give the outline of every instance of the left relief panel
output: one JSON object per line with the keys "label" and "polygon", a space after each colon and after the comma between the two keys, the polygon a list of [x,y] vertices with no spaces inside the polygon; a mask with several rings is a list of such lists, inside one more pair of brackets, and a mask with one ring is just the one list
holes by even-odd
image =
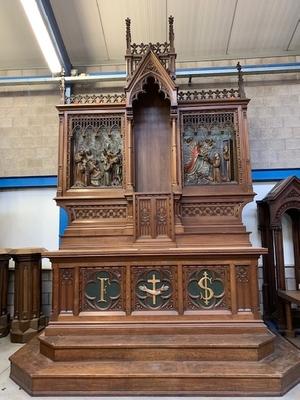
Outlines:
{"label": "left relief panel", "polygon": [[120,114],[97,114],[95,115],[73,115],[69,118],[68,123],[69,143],[68,160],[69,172],[68,176],[69,188],[87,188],[91,187],[106,188],[123,187],[124,120],[124,116]]}

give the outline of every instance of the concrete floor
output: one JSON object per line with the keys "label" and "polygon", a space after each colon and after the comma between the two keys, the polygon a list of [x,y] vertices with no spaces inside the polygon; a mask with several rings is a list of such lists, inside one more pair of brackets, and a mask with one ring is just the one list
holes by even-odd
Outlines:
{"label": "concrete floor", "polygon": [[[127,400],[131,399],[135,400],[139,399],[144,400],[183,400],[185,397],[146,397],[118,397],[120,398],[112,397],[68,397],[32,397],[29,395],[9,378],[10,366],[8,359],[8,357],[23,345],[11,343],[8,336],[4,338],[0,338],[0,400],[23,400],[27,399],[42,400],[69,400],[73,398],[77,400],[81,400],[86,399],[86,400],[99,399],[107,400],[114,399]],[[185,399],[222,400],[231,400],[229,399],[238,400],[279,400],[300,400],[300,383],[297,386],[288,392],[285,396],[281,397],[233,397],[235,398],[227,397],[187,397]]]}

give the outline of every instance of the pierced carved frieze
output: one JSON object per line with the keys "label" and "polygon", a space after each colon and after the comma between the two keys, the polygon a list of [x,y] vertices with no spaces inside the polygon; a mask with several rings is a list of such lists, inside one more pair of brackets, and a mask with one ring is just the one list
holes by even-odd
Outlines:
{"label": "pierced carved frieze", "polygon": [[233,112],[198,112],[196,113],[183,113],[181,117],[182,144],[183,158],[183,173],[184,185],[188,186],[192,185],[213,184],[228,183],[237,181],[237,157],[240,153],[237,150],[235,116]]}
{"label": "pierced carved frieze", "polygon": [[68,104],[121,104],[125,103],[125,93],[116,93],[112,94],[76,94],[65,98],[65,102]]}
{"label": "pierced carved frieze", "polygon": [[80,220],[101,219],[125,219],[127,216],[127,205],[79,205],[77,206],[71,206],[70,208],[71,220]]}
{"label": "pierced carved frieze", "polygon": [[124,278],[124,267],[114,267],[81,268],[81,311],[120,311],[124,310],[124,286],[123,282]]}
{"label": "pierced carved frieze", "polygon": [[135,43],[131,44],[131,54],[136,55],[142,55],[146,54],[147,50],[150,48],[154,53],[158,55],[165,54],[169,54],[170,50],[170,43],[165,42],[161,43],[158,42],[153,44],[154,43],[144,44],[145,43],[137,44]]}
{"label": "pierced carved frieze", "polygon": [[183,266],[184,276],[184,288],[185,292],[184,296],[185,308],[187,310],[202,310],[225,309],[230,309],[230,291],[228,267],[224,266],[211,266],[207,267],[201,266]]}
{"label": "pierced carved frieze", "polygon": [[226,89],[218,90],[220,89],[212,90],[203,90],[198,91],[196,90],[192,91],[186,90],[188,91],[179,91],[178,94],[178,102],[196,102],[210,100],[234,99],[241,97],[240,96],[239,91],[240,90],[231,88],[232,89]]}
{"label": "pierced carved frieze", "polygon": [[176,310],[177,280],[177,271],[175,266],[164,266],[160,267],[156,266],[141,266],[137,267],[132,267],[132,303],[135,311],[172,310]]}
{"label": "pierced carved frieze", "polygon": [[208,204],[202,203],[187,203],[181,205],[181,213],[182,217],[217,217],[221,216],[232,217],[239,217],[243,203],[206,203]]}
{"label": "pierced carved frieze", "polygon": [[69,120],[69,148],[68,155],[69,179],[70,187],[75,188],[94,187],[98,188],[113,187],[121,187],[123,183],[124,133],[124,118],[119,114],[111,114],[109,115],[81,115],[71,116]]}

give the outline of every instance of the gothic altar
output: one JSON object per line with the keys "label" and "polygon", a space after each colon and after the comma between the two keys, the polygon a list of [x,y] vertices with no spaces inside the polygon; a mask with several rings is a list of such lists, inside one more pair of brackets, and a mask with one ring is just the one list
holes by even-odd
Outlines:
{"label": "gothic altar", "polygon": [[241,68],[238,64],[238,89],[183,91],[176,84],[173,18],[169,17],[169,43],[137,44],[131,42],[130,19],[126,20],[126,53],[127,81],[123,93],[91,95],[71,95],[59,107],[59,153],[57,203],[68,212],[69,224],[62,238],[59,251],[45,253],[53,265],[53,300],[51,321],[42,334],[11,357],[11,377],[30,394],[37,395],[194,395],[203,394],[280,395],[297,383],[300,376],[300,357],[293,347],[270,332],[261,320],[258,297],[257,262],[266,249],[253,247],[241,218],[243,207],[253,200],[247,126],[247,105],[249,101],[245,96]]}

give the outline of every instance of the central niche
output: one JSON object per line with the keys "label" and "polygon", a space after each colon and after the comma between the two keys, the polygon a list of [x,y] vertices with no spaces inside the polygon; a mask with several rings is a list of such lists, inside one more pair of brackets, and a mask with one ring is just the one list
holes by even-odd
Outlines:
{"label": "central niche", "polygon": [[165,192],[169,193],[171,190],[170,159],[171,147],[170,102],[159,89],[159,86],[155,82],[153,77],[149,77],[137,99],[133,104],[134,131],[135,153],[135,190],[138,192]]}

